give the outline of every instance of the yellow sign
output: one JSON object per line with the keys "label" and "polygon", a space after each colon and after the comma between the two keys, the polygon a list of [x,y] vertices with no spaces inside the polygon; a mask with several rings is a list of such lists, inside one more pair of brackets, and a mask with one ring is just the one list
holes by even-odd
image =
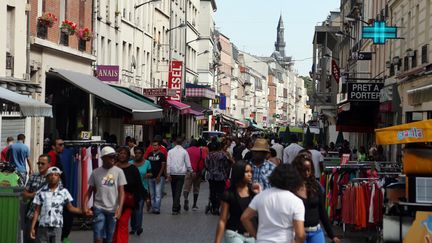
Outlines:
{"label": "yellow sign", "polygon": [[89,131],[81,131],[80,136],[81,139],[86,140],[90,140],[91,138],[91,132]]}
{"label": "yellow sign", "polygon": [[379,129],[375,129],[376,137],[376,144],[398,144],[426,142],[432,142],[432,119],[427,120],[409,123],[390,127]]}
{"label": "yellow sign", "polygon": [[405,243],[417,242],[415,243],[431,243],[432,241],[432,212],[423,212],[419,211],[416,213],[416,217],[411,227],[405,236],[405,237],[403,241]]}

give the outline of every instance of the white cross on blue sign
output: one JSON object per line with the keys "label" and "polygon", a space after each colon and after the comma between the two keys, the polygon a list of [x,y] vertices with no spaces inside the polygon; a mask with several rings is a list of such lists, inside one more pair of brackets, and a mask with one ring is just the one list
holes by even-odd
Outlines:
{"label": "white cross on blue sign", "polygon": [[389,39],[397,39],[397,27],[390,26],[386,26],[384,21],[375,21],[373,25],[371,26],[363,26],[362,31],[362,38],[365,39],[373,39],[373,43],[376,44],[385,44],[386,40]]}

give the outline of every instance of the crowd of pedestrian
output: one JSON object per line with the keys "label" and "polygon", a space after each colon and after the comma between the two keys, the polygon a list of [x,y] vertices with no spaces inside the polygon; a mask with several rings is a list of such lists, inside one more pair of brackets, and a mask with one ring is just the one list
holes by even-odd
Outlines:
{"label": "crowd of pedestrian", "polygon": [[364,146],[351,150],[348,141],[337,147],[334,143],[320,149],[312,144],[301,145],[296,136],[292,135],[290,144],[284,147],[278,138],[269,139],[258,136],[246,136],[242,138],[212,137],[209,141],[192,139],[186,142],[181,138],[177,138],[173,143],[169,143],[160,136],[156,136],[147,148],[137,145],[135,139],[128,138],[124,145],[117,148],[106,146],[101,151],[102,166],[92,171],[82,205],[75,207],[71,204],[73,198],[66,188],[66,181],[60,156],[64,148],[63,139],[53,139],[49,153],[40,155],[37,162],[37,172],[33,173],[33,168],[29,158],[30,150],[24,142],[26,137],[19,133],[16,144],[11,136],[7,138],[7,146],[1,150],[1,160],[15,166],[18,177],[18,185],[24,186],[23,198],[29,202],[26,211],[24,234],[25,242],[66,242],[72,226],[73,214],[80,214],[84,217],[92,218],[94,242],[128,242],[128,236],[135,234],[139,236],[143,233],[143,218],[144,210],[157,215],[161,213],[161,203],[165,193],[164,184],[170,184],[172,199],[171,215],[180,215],[182,211],[199,211],[198,200],[202,181],[207,181],[210,189],[209,202],[204,212],[219,216],[215,238],[215,243],[224,242],[305,242],[312,243],[325,242],[324,232],[335,242],[340,242],[334,233],[324,206],[325,196],[318,181],[321,174],[324,157],[331,152],[337,152],[341,155],[349,153],[351,157],[360,161],[369,160],[385,161],[384,151],[381,146],[370,145],[368,152]]}

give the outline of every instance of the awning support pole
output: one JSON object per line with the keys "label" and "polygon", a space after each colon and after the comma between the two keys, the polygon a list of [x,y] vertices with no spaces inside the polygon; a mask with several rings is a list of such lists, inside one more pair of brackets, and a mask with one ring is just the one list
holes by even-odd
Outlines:
{"label": "awning support pole", "polygon": [[94,95],[90,93],[89,94],[89,104],[88,102],[89,108],[88,106],[89,111],[88,116],[89,114],[88,123],[89,123],[88,128],[91,133],[92,131],[92,136],[93,134],[93,117],[94,101]]}

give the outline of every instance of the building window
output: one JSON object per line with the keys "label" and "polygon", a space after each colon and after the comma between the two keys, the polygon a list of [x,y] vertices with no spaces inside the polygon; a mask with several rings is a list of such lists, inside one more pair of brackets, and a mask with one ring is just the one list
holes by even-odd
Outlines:
{"label": "building window", "polygon": [[409,123],[409,122],[422,121],[423,119],[423,112],[407,112],[406,115],[406,122]]}

